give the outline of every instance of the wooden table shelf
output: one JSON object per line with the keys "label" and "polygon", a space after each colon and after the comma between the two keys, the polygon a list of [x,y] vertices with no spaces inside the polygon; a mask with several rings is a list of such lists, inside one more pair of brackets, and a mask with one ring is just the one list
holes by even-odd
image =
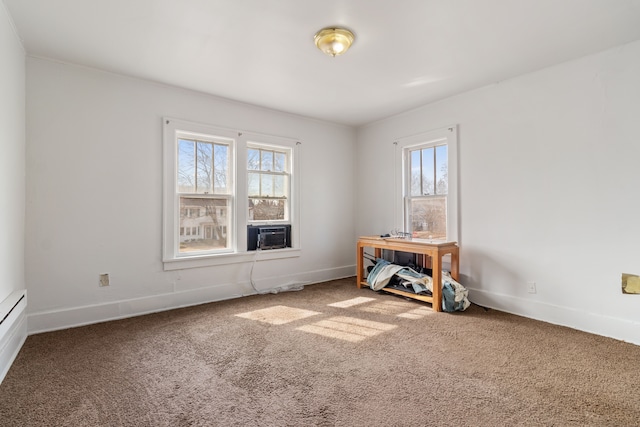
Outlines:
{"label": "wooden table shelf", "polygon": [[385,238],[374,236],[359,237],[357,244],[357,279],[356,283],[358,288],[369,287],[364,275],[364,248],[369,247],[374,249],[375,258],[381,258],[383,249],[413,253],[423,255],[423,263],[425,257],[429,257],[431,261],[433,284],[432,296],[421,295],[390,288],[383,288],[384,291],[431,303],[434,311],[442,311],[442,256],[451,255],[451,275],[454,280],[458,280],[459,270],[459,248],[455,242],[446,242],[432,241],[425,239],[411,239]]}

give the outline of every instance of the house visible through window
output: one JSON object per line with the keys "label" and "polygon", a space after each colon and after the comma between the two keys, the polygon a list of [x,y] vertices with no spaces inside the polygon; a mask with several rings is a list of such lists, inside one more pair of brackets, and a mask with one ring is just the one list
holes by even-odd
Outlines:
{"label": "house visible through window", "polygon": [[427,145],[422,147],[408,149],[410,177],[410,186],[406,208],[413,236],[421,238],[446,239],[447,234],[447,201],[448,179],[448,168],[447,145],[439,145],[431,146]]}
{"label": "house visible through window", "polygon": [[248,221],[285,221],[289,219],[289,178],[290,150],[283,147],[262,147],[253,143],[247,150],[248,188]]}
{"label": "house visible through window", "polygon": [[165,117],[163,121],[164,135],[163,260],[165,269],[169,270],[252,260],[254,256],[248,253],[248,226],[285,225],[290,232],[287,248],[270,251],[269,259],[299,256],[299,190],[296,184],[298,143],[295,139],[235,131]]}
{"label": "house visible through window", "polygon": [[179,226],[187,229],[186,235],[180,235],[179,244],[179,253],[198,252],[206,252],[230,249],[225,229],[229,226],[229,213],[234,191],[230,185],[232,169],[231,157],[233,141],[211,135],[191,135],[187,133],[179,133],[177,140],[177,191],[179,199]]}

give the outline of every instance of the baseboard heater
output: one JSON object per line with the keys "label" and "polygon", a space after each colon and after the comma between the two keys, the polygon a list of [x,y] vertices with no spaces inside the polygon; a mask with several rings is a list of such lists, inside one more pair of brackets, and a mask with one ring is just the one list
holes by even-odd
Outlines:
{"label": "baseboard heater", "polygon": [[27,337],[26,306],[26,290],[20,290],[12,293],[4,300],[0,304],[0,383],[1,383]]}

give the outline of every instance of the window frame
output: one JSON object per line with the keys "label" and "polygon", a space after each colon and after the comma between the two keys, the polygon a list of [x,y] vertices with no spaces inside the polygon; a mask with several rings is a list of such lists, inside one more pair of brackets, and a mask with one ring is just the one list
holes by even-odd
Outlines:
{"label": "window frame", "polygon": [[[289,180],[290,203],[289,208],[289,220],[277,222],[291,224],[291,248],[277,249],[261,252],[260,259],[265,260],[299,257],[301,253],[300,237],[299,180],[299,157],[300,143],[296,139],[249,132],[243,132],[213,125],[203,124],[164,116],[162,120],[163,128],[163,219],[162,258],[164,270],[172,270],[220,265],[253,261],[255,257],[255,251],[247,251],[248,200],[248,170],[247,147],[253,144],[291,149],[290,161],[291,165]],[[180,253],[178,248],[180,237],[180,203],[177,185],[178,151],[178,134],[192,134],[218,137],[234,141],[230,156],[231,179],[232,183],[229,208],[233,213],[229,219],[226,238],[230,239],[229,250],[214,252]],[[277,221],[252,221],[250,225],[259,224],[273,224]]]}
{"label": "window frame", "polygon": [[[446,198],[447,202],[447,228],[445,240],[451,242],[459,242],[458,188],[458,149],[457,124],[446,127],[418,134],[397,139],[394,143],[394,153],[396,169],[394,174],[395,178],[395,200],[394,225],[397,231],[407,231],[411,229],[409,215],[407,211],[408,203],[411,196],[410,150],[447,145],[447,176],[448,186]],[[439,198],[443,195],[433,195]],[[434,238],[433,240],[442,241]]]}
{"label": "window frame", "polygon": [[[235,229],[231,221],[234,217],[235,207],[235,163],[234,158],[237,142],[228,132],[212,128],[210,133],[195,132],[191,130],[176,129],[174,133],[176,153],[176,172],[179,171],[181,153],[180,142],[184,141],[193,142],[194,158],[192,192],[181,188],[180,179],[176,173],[174,185],[175,197],[174,202],[176,203],[178,228],[181,225],[189,229],[184,236],[186,241],[191,241],[185,236],[195,236],[200,237],[200,224],[188,226],[180,223],[182,216],[182,198],[187,199],[200,200],[195,206],[187,204],[184,208],[184,217],[191,220],[200,218],[202,213],[202,201],[208,199],[226,201],[226,220],[223,226],[230,226]],[[225,186],[221,191],[216,191],[215,178],[212,179],[206,191],[199,190],[198,171],[201,165],[197,162],[198,144],[211,144],[211,170],[215,172],[215,146],[226,146],[227,154]],[[222,248],[203,250],[180,251],[180,246],[183,240],[178,233],[174,243],[174,253],[176,258],[186,258],[194,256],[230,253],[234,251],[235,243],[232,235],[227,234],[226,246]],[[215,205],[214,210],[223,211]]]}
{"label": "window frame", "polygon": [[276,220],[257,220],[249,218],[249,199],[269,198],[264,196],[260,197],[252,197],[249,193],[248,184],[247,187],[247,225],[254,225],[290,224],[292,216],[292,184],[293,180],[292,173],[294,162],[293,158],[294,148],[290,146],[278,145],[250,140],[247,143],[247,162],[248,164],[248,150],[253,149],[263,151],[269,151],[283,153],[285,154],[285,167],[283,172],[249,169],[247,164],[247,180],[250,173],[255,173],[262,177],[262,175],[281,176],[285,177],[286,193],[283,198],[273,197],[272,200],[286,200],[286,205],[284,219]]}

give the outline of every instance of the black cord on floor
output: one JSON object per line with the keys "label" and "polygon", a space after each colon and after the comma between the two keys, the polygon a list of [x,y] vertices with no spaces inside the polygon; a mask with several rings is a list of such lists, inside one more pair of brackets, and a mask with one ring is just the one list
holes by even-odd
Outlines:
{"label": "black cord on floor", "polygon": [[481,308],[486,312],[487,312],[491,309],[486,307],[485,307],[471,301],[470,300],[471,305],[474,305]]}

